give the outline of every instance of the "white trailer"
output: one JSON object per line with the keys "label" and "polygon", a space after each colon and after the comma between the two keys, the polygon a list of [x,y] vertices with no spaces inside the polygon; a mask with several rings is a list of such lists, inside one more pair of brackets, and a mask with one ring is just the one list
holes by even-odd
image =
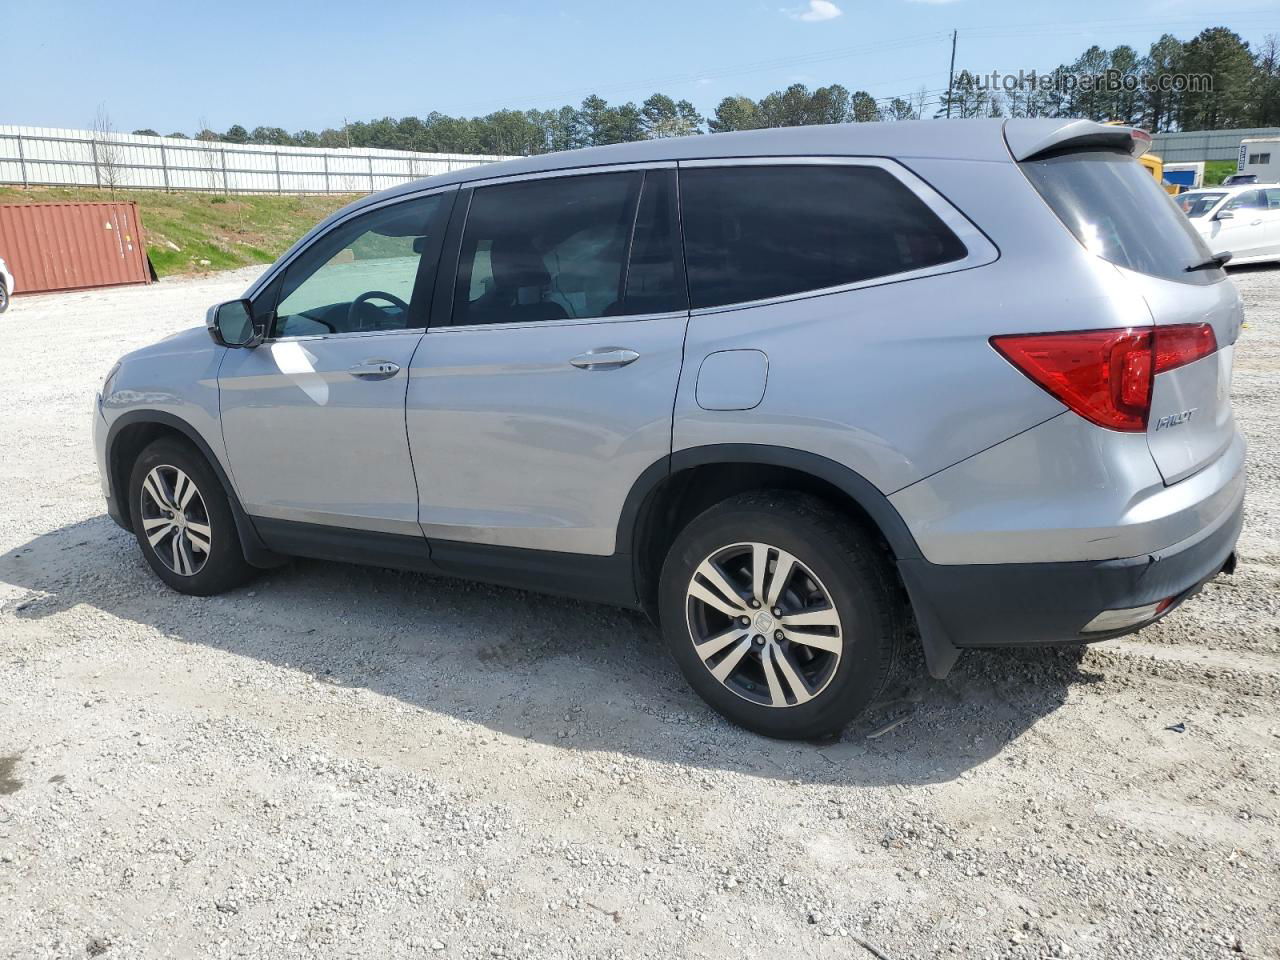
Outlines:
{"label": "white trailer", "polygon": [[1258,183],[1273,183],[1280,182],[1280,137],[1268,137],[1266,138],[1245,138],[1241,140],[1238,154],[1237,174],[1251,174],[1256,175]]}
{"label": "white trailer", "polygon": [[1204,160],[1194,162],[1184,162],[1164,163],[1163,168],[1163,184],[1175,184],[1182,190],[1197,189],[1203,186],[1204,171],[1205,165]]}

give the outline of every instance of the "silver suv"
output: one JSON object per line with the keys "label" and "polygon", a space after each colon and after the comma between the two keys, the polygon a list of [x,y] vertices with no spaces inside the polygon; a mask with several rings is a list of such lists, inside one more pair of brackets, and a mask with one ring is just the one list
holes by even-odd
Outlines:
{"label": "silver suv", "polygon": [[1077,120],[834,125],[660,140],[516,160],[430,178],[359,200],[312,229],[239,299],[210,309],[207,325],[124,357],[108,376],[94,413],[97,453],[110,515],[135,535],[156,575],[180,592],[211,595],[295,554],[465,577],[637,608],[653,617],[690,684],[720,713],[772,737],[814,737],[835,731],[877,696],[907,635],[918,633],[931,674],[944,677],[963,648],[1108,639],[1156,621],[1233,563],[1244,494],[1244,443],[1234,426],[1228,391],[1243,305],[1209,248],[1132,156],[1145,145],[1135,131]]}

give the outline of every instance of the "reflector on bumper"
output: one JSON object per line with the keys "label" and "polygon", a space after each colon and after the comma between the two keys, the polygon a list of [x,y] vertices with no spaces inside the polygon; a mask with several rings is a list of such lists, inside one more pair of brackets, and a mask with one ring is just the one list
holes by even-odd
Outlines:
{"label": "reflector on bumper", "polygon": [[1162,600],[1134,608],[1109,610],[1101,613],[1092,620],[1082,629],[1081,633],[1102,633],[1126,629],[1153,619],[1169,605],[1168,600]]}

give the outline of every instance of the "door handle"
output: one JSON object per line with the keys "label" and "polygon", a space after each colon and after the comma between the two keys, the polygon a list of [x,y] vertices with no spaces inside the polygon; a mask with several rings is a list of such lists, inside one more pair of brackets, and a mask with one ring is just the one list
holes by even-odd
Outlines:
{"label": "door handle", "polygon": [[366,380],[384,380],[394,377],[400,370],[399,364],[385,360],[367,360],[349,368],[348,373],[354,377]]}
{"label": "door handle", "polygon": [[1259,225],[1263,223],[1263,219],[1260,218],[1255,220],[1251,221],[1250,225],[1253,226]]}
{"label": "door handle", "polygon": [[633,362],[639,358],[640,354],[633,350],[625,348],[610,347],[601,349],[592,350],[574,357],[569,361],[571,365],[580,369],[609,369],[623,367]]}

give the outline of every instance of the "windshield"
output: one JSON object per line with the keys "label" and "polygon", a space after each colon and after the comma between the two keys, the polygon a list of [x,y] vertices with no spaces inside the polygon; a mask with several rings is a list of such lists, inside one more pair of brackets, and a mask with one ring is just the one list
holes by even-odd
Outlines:
{"label": "windshield", "polygon": [[1222,279],[1226,275],[1219,269],[1187,269],[1204,263],[1212,253],[1170,196],[1163,191],[1144,168],[1123,151],[1095,150],[1062,153],[1022,162],[1020,167],[1057,216],[1089,251],[1110,262],[1135,271],[1177,281],[1201,284]]}
{"label": "windshield", "polygon": [[1205,216],[1226,194],[1221,192],[1187,192],[1176,197],[1175,202],[1189,218],[1197,218]]}

